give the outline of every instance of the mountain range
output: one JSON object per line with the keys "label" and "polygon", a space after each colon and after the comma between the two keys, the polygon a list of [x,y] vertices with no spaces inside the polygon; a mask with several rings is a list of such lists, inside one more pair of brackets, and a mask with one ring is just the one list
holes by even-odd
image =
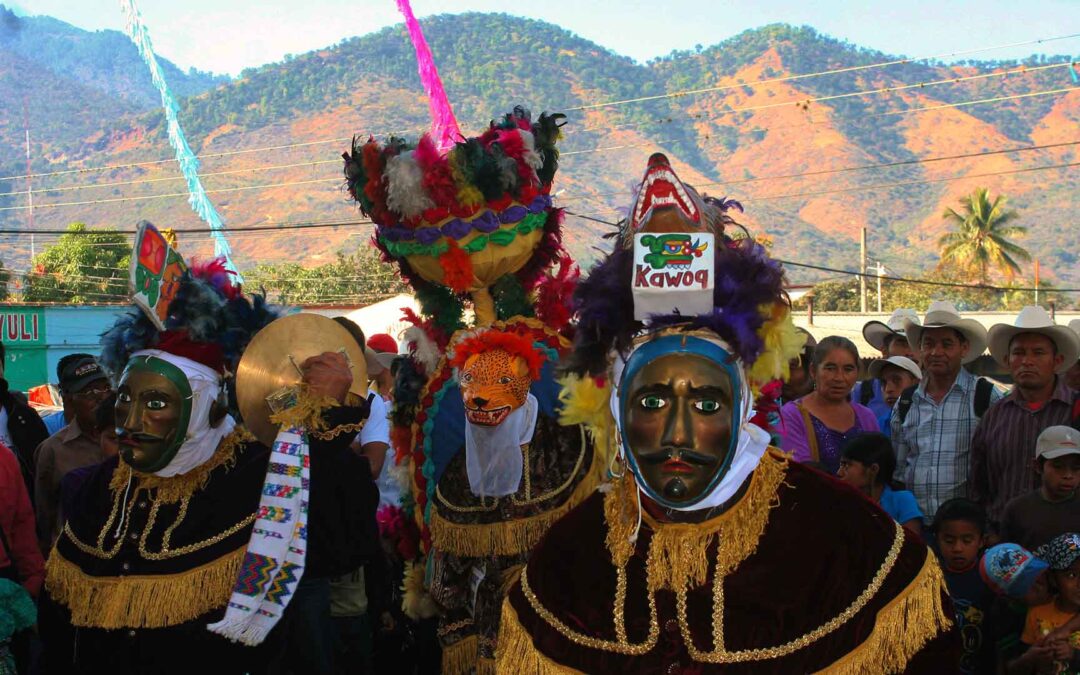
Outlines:
{"label": "mountain range", "polygon": [[[1080,91],[1065,56],[1034,55],[1022,61],[912,62],[830,38],[810,28],[779,24],[751,30],[709,47],[698,47],[639,64],[549,23],[501,14],[470,13],[426,18],[423,26],[463,132],[474,133],[515,106],[568,114],[556,192],[567,212],[566,245],[583,263],[606,246],[604,223],[618,220],[651,152],[666,152],[685,181],[707,192],[741,201],[747,212],[737,218],[754,234],[768,234],[780,259],[829,267],[857,269],[860,228],[867,228],[869,256],[900,276],[921,276],[936,263],[936,241],[945,228],[941,212],[980,185],[1007,196],[1031,234],[1020,242],[1040,259],[1044,278],[1062,285],[1080,286],[1074,196],[1080,184],[1077,168],[1038,169],[1076,163],[1080,129]],[[204,183],[229,229],[235,259],[242,268],[262,262],[328,263],[336,251],[366,245],[371,226],[241,232],[244,227],[284,223],[356,220],[359,215],[342,190],[340,155],[354,135],[417,137],[428,125],[428,111],[409,38],[400,25],[225,78],[162,62],[191,146],[201,156]],[[87,32],[49,17],[19,17],[0,6],[0,178],[0,202],[0,230],[28,228],[25,135],[29,125],[32,167],[33,177],[34,229],[57,230],[74,221],[129,229],[140,219],[179,229],[204,227],[186,204],[186,188],[168,145],[160,102],[134,46],[118,31]],[[26,269],[29,237],[0,234],[0,257],[9,268]],[[208,234],[181,233],[181,249],[200,255],[212,251]],[[821,278],[823,273],[791,266],[795,282]]]}

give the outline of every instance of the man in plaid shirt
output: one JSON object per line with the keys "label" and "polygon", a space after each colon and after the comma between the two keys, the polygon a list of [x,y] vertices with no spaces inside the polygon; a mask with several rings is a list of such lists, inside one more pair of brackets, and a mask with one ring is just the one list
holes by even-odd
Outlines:
{"label": "man in plaid shirt", "polygon": [[[962,319],[952,302],[932,302],[922,325],[915,319],[905,319],[905,330],[911,344],[919,349],[924,377],[911,396],[906,416],[894,413],[891,423],[892,437],[897,456],[898,476],[914,494],[928,524],[941,504],[954,497],[968,497],[971,440],[978,422],[975,406],[977,378],[962,368],[962,364],[974,361],[987,347],[987,331],[976,320]],[[990,403],[1002,397],[997,390],[990,392]],[[905,403],[903,396],[897,404],[898,408]]]}

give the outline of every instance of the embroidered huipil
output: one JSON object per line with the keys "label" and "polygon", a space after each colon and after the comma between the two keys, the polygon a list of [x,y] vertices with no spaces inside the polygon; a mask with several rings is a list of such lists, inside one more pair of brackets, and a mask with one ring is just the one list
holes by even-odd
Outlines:
{"label": "embroidered huipil", "polygon": [[[969,486],[971,440],[978,422],[974,409],[975,386],[977,378],[962,368],[954,383],[939,404],[925,393],[925,379],[913,393],[911,406],[903,423],[894,413],[891,423],[892,438],[897,457],[897,475],[914,494],[926,520],[931,520],[941,504],[951,498],[968,496]],[[1000,399],[1003,395],[995,389],[991,394],[991,403]]]}

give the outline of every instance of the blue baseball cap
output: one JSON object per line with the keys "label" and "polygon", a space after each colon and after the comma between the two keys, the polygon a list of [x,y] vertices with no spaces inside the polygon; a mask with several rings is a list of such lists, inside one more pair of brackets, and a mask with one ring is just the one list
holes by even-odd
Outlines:
{"label": "blue baseball cap", "polygon": [[1007,596],[1014,599],[1021,599],[1027,594],[1039,576],[1049,567],[1047,563],[1016,543],[1005,543],[994,546],[987,550],[980,561],[980,574],[985,582],[998,594]]}

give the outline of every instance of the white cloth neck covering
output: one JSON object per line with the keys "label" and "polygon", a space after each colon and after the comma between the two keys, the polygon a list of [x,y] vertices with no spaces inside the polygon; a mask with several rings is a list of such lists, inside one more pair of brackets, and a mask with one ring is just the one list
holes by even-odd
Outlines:
{"label": "white cloth neck covering", "polygon": [[163,360],[180,369],[186,377],[192,392],[192,406],[188,426],[185,432],[185,440],[169,464],[153,474],[162,477],[171,477],[184,474],[199,466],[211,458],[217,449],[222,439],[234,430],[236,423],[230,415],[226,415],[216,427],[211,427],[209,417],[212,404],[216,401],[221,387],[221,377],[216,371],[193,360],[156,349],[135,351],[132,357],[147,356]]}
{"label": "white cloth neck covering", "polygon": [[[757,466],[769,445],[770,438],[769,433],[749,421],[754,415],[752,394],[741,361],[734,362],[739,381],[732,384],[741,390],[740,426],[737,430],[738,439],[732,460],[725,474],[711,492],[695,504],[688,506],[664,506],[674,510],[687,512],[714,508],[730,500]],[[616,355],[613,361],[612,372],[613,387],[610,402],[611,411],[614,417],[616,430],[621,429],[621,408],[619,392],[624,368],[632,353],[645,343],[641,343],[624,356]],[[723,340],[694,336],[719,346],[729,353],[735,353]],[[617,440],[617,452],[622,456],[625,452],[621,432]],[[638,488],[644,497],[648,495],[639,483]]]}
{"label": "white cloth neck covering", "polygon": [[524,469],[521,446],[530,442],[534,434],[538,415],[538,400],[529,392],[524,404],[510,413],[502,423],[493,427],[473,424],[466,421],[465,439],[466,443],[466,466],[470,489],[477,496],[500,497],[515,493],[519,489]]}

